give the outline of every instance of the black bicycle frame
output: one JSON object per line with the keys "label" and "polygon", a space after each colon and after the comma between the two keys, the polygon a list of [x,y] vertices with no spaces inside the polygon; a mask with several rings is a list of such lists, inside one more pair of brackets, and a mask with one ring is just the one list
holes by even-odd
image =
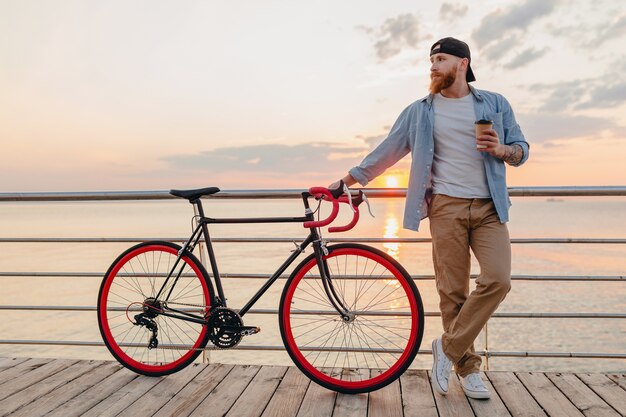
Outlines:
{"label": "black bicycle frame", "polygon": [[[224,218],[218,219],[205,217],[200,199],[190,201],[196,207],[199,218],[198,223],[191,236],[183,245],[171,270],[155,298],[159,300],[170,279],[174,278],[174,282],[164,301],[166,305],[173,289],[181,276],[183,267],[177,271],[178,265],[185,253],[192,253],[203,236],[206,245],[217,294],[212,302],[212,307],[226,307],[226,301],[208,229],[208,224],[243,224],[266,223],[301,223],[314,220],[314,214],[309,206],[308,199],[311,195],[306,191],[302,195],[306,215],[302,217],[237,218]],[[240,316],[244,316],[250,309],[282,274],[299,256],[312,243],[314,251],[324,288],[330,302],[344,320],[348,320],[348,309],[337,295],[330,278],[328,266],[323,258],[324,254],[323,244],[316,227],[312,227],[307,237],[293,252],[248,302],[238,312]],[[158,312],[161,315],[201,324],[206,324],[206,318],[179,310],[167,306],[167,309],[178,314],[172,314],[164,311]]]}

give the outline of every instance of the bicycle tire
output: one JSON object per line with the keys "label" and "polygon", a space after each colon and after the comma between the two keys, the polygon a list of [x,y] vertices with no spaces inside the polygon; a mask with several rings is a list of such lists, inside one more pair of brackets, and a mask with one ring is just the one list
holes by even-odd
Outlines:
{"label": "bicycle tire", "polygon": [[[162,241],[151,241],[136,245],[123,252],[112,264],[104,276],[99,290],[97,310],[100,332],[106,346],[113,356],[125,367],[139,374],[150,376],[161,376],[176,372],[186,367],[196,359],[207,343],[209,335],[206,325],[198,324],[160,315],[152,319],[157,323],[159,344],[157,348],[148,349],[148,341],[153,333],[144,326],[134,325],[134,315],[142,311],[147,297],[154,297],[174,263],[181,247],[173,243]],[[168,303],[178,309],[185,309],[194,314],[204,316],[208,313],[213,300],[213,290],[206,271],[200,261],[192,253],[186,253],[175,270],[182,271],[181,277],[170,298]],[[169,280],[167,293],[171,287],[173,280]]]}
{"label": "bicycle tire", "polygon": [[328,255],[323,257],[327,264],[335,291],[354,316],[351,322],[344,321],[330,303],[322,284],[314,254],[310,255],[295,268],[285,285],[280,302],[279,325],[284,345],[292,359],[302,372],[319,385],[341,393],[356,393],[369,392],[382,388],[397,379],[410,365],[418,352],[423,336],[424,321],[423,304],[418,290],[410,276],[396,260],[380,250],[365,245],[349,244],[328,245]]}

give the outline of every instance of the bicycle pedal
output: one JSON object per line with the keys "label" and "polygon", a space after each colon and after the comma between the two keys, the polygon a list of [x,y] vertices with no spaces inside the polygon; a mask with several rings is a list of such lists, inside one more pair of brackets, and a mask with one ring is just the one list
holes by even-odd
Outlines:
{"label": "bicycle pedal", "polygon": [[260,327],[252,326],[241,326],[239,331],[242,336],[247,336],[259,333],[261,331]]}

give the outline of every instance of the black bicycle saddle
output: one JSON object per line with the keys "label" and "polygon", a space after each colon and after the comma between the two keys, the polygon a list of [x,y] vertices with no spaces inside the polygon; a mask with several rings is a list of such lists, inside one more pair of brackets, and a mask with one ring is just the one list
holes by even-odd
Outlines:
{"label": "black bicycle saddle", "polygon": [[183,198],[192,201],[197,199],[203,196],[208,195],[214,194],[220,191],[220,189],[216,187],[207,187],[207,188],[184,190],[173,190],[175,189],[170,190],[170,194],[174,196]]}

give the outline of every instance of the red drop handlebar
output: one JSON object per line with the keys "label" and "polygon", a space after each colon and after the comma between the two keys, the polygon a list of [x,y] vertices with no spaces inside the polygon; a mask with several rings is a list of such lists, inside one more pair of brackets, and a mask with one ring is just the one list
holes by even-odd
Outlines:
{"label": "red drop handlebar", "polygon": [[309,193],[316,198],[322,198],[332,203],[332,210],[329,216],[325,219],[317,221],[308,221],[303,224],[305,228],[320,227],[327,226],[335,220],[339,211],[339,203],[351,204],[353,209],[353,218],[347,225],[331,227],[327,230],[330,232],[343,232],[352,229],[357,223],[359,219],[359,211],[358,206],[363,200],[363,193],[359,191],[359,196],[350,199],[347,195],[343,195],[336,197],[332,194],[336,195],[338,190],[332,190],[322,187],[313,187],[309,189]]}

